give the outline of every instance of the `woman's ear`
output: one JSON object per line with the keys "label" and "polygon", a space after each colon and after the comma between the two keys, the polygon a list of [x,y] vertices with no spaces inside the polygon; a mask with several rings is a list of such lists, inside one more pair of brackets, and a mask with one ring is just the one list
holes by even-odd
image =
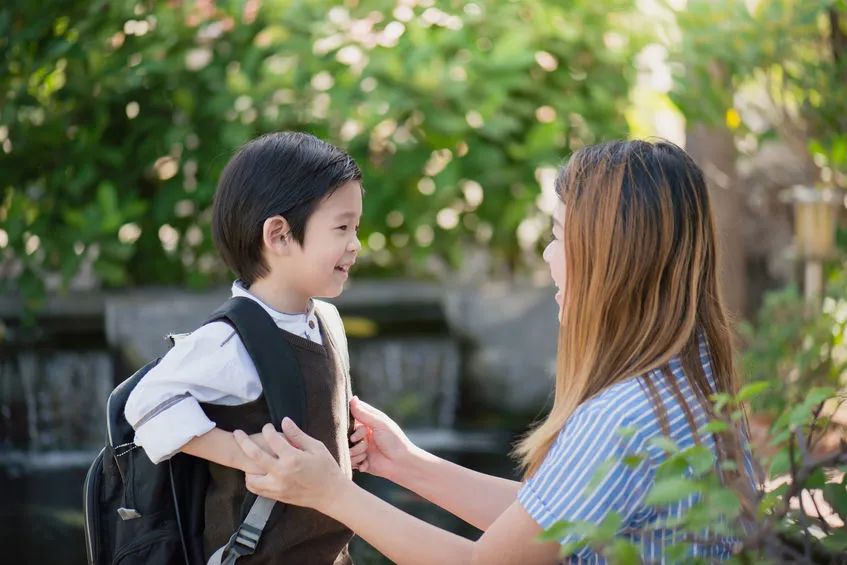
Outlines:
{"label": "woman's ear", "polygon": [[284,217],[277,215],[266,219],[263,224],[263,229],[262,234],[263,244],[269,253],[280,255],[286,255],[290,252],[292,241],[292,237],[290,231],[290,226]]}

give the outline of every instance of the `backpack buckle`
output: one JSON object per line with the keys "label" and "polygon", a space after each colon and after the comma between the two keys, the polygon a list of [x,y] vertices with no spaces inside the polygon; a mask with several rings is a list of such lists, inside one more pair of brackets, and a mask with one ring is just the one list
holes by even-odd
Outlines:
{"label": "backpack buckle", "polygon": [[230,552],[235,554],[239,557],[253,554],[257,547],[262,531],[261,530],[243,522],[233,534],[227,544],[224,554],[225,556]]}

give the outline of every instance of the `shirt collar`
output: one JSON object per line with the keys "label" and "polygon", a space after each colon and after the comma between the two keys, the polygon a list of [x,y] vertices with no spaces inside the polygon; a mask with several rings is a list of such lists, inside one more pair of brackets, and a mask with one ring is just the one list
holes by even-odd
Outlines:
{"label": "shirt collar", "polygon": [[270,307],[252,293],[246,288],[241,280],[237,280],[233,282],[231,291],[233,297],[239,296],[251,299],[258,303],[277,323],[282,322],[292,323],[295,322],[306,322],[315,318],[315,304],[313,299],[309,299],[307,306],[306,311],[301,313],[290,313],[280,312]]}

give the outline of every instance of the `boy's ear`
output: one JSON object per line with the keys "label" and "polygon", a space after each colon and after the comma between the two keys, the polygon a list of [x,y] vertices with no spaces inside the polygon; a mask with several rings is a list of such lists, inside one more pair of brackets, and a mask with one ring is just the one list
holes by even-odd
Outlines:
{"label": "boy's ear", "polygon": [[293,241],[290,231],[290,226],[284,217],[277,215],[266,219],[263,224],[263,230],[262,235],[264,247],[271,253],[281,255],[286,255],[290,252]]}

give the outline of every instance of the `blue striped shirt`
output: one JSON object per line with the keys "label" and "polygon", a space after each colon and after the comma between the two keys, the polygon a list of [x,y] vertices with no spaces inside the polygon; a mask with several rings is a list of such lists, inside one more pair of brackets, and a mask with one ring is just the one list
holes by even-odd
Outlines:
{"label": "blue striped shirt", "polygon": [[[661,509],[646,505],[643,501],[653,485],[656,469],[667,455],[650,441],[663,435],[659,421],[652,407],[648,390],[641,377],[632,377],[610,387],[582,404],[573,412],[537,471],[520,489],[518,499],[532,518],[545,530],[560,521],[584,521],[598,525],[611,510],[622,516],[622,526],[617,535],[636,544],[644,562],[664,562],[664,548],[682,540],[682,531],[659,527],[657,522],[683,515],[698,499],[696,494]],[[695,445],[694,435],[681,405],[675,398],[669,385],[657,369],[652,380],[666,409],[671,438],[682,450]],[[671,372],[690,408],[698,428],[707,422],[708,418],[686,377],[678,357],[670,361]],[[726,543],[693,546],[691,554],[711,560],[728,558],[733,539],[725,539]],[[605,563],[605,559],[588,546],[567,558],[569,563]],[[714,383],[708,356],[702,348],[701,363],[710,382]],[[647,456],[634,466],[623,463],[625,456],[636,452]],[[708,434],[700,442],[714,452],[714,439]],[[578,540],[572,534],[561,539],[562,545]],[[618,434],[617,430],[624,427],[634,429],[632,434]],[[603,479],[589,486],[598,470]]]}

